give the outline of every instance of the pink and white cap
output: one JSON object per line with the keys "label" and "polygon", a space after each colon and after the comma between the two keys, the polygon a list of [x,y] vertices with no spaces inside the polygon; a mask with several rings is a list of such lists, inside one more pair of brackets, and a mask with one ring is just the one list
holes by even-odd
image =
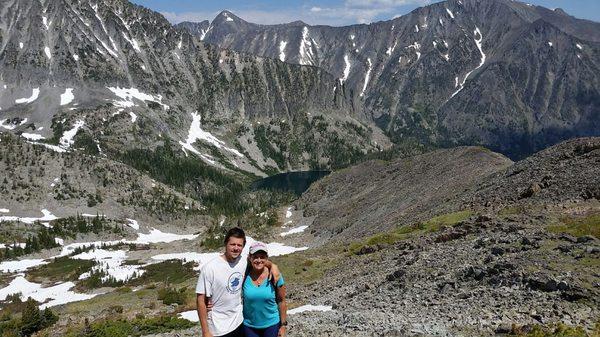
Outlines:
{"label": "pink and white cap", "polygon": [[268,254],[268,250],[266,245],[264,243],[257,241],[250,246],[249,251],[250,254],[253,254],[259,251],[263,251]]}

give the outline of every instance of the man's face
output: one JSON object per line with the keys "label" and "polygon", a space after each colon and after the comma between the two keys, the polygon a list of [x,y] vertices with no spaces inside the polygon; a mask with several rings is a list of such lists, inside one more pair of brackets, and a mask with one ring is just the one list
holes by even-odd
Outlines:
{"label": "man's face", "polygon": [[245,239],[241,238],[230,237],[226,245],[225,250],[225,255],[227,259],[231,260],[235,259],[239,257],[244,247],[244,240]]}

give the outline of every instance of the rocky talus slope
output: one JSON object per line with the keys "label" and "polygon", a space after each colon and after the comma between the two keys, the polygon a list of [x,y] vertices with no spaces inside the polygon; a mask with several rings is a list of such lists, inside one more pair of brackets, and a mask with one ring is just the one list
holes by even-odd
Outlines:
{"label": "rocky talus slope", "polygon": [[[172,186],[162,183],[127,165],[101,156],[94,156],[76,152],[59,153],[47,148],[30,144],[10,134],[0,135],[0,170],[5,173],[0,181],[1,203],[3,208],[9,209],[12,215],[25,216],[38,215],[41,209],[46,209],[58,217],[68,217],[76,214],[105,215],[109,218],[121,219],[130,218],[138,219],[150,226],[162,225],[166,222],[173,224],[192,222],[197,224],[197,228],[203,228],[211,218],[202,214],[206,208],[202,202],[183,193],[183,189],[177,190]],[[216,189],[223,186],[213,186]]]}
{"label": "rocky talus slope", "polygon": [[582,138],[564,142],[556,146],[551,147],[513,165],[509,169],[496,174],[478,187],[472,198],[472,204],[500,208],[521,203],[532,204],[562,203],[577,200],[600,200],[600,140],[596,138]]}
{"label": "rocky talus slope", "polygon": [[400,224],[410,224],[416,221],[424,221],[435,215],[457,210],[461,207],[456,201],[474,186],[490,175],[506,168],[513,163],[508,158],[483,148],[473,147],[461,147],[434,151],[422,155],[385,162],[381,161],[370,161],[336,172],[313,184],[297,203],[299,208],[303,209],[306,216],[316,216],[310,230],[322,237],[351,239],[359,238],[393,229]]}
{"label": "rocky talus slope", "polygon": [[598,117],[600,105],[599,50],[599,23],[573,18],[560,9],[553,10],[512,0],[448,0],[420,8],[392,20],[343,27],[313,26],[300,22],[277,25],[259,25],[247,22],[228,11],[221,12],[207,27],[207,22],[179,24],[181,28],[197,35],[205,41],[226,48],[268,57],[291,63],[317,66],[334,75],[339,81],[345,94],[352,99],[352,104],[383,129],[397,142],[415,140],[440,145],[481,145],[514,158],[521,158],[561,141],[572,137],[598,135]]}

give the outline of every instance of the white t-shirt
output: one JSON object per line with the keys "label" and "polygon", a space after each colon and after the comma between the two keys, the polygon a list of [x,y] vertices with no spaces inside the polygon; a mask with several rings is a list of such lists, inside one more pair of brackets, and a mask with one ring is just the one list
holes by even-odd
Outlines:
{"label": "white t-shirt", "polygon": [[237,328],[243,321],[243,306],[241,296],[242,283],[247,265],[247,259],[240,256],[235,262],[229,264],[222,255],[208,262],[201,268],[196,290],[196,294],[202,294],[212,299],[213,306],[212,310],[208,313],[208,323],[209,329],[214,336],[221,336],[231,332]]}

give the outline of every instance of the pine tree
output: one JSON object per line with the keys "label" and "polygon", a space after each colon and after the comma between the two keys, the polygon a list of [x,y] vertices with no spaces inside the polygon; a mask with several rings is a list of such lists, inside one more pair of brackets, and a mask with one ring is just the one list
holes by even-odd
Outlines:
{"label": "pine tree", "polygon": [[42,316],[39,311],[37,303],[31,297],[25,302],[25,307],[22,313],[21,324],[21,334],[25,336],[29,336],[38,331],[42,328]]}

